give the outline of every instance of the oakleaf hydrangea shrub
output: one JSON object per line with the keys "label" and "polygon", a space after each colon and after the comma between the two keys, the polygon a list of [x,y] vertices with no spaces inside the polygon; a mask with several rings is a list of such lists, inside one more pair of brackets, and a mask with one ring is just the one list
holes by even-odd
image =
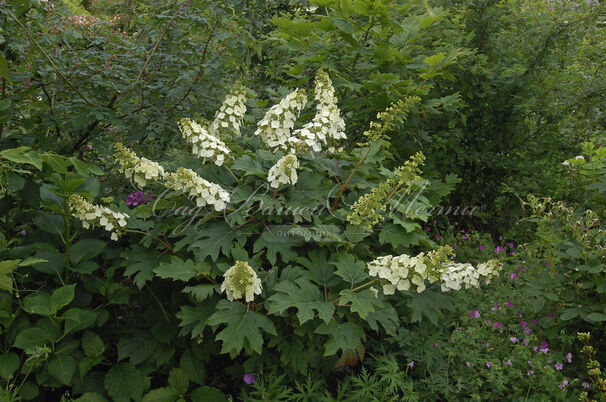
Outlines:
{"label": "oakleaf hydrangea shrub", "polygon": [[[192,338],[206,357],[226,353],[232,358],[240,357],[248,373],[260,372],[264,366],[281,364],[291,372],[355,365],[364,358],[367,338],[395,334],[402,313],[395,308],[412,300],[412,295],[432,289],[426,296],[431,304],[433,294],[475,287],[499,273],[500,263],[494,259],[477,265],[452,263],[453,251],[449,245],[438,249],[421,225],[428,219],[427,209],[443,197],[450,187],[437,180],[423,178],[424,155],[419,151],[400,167],[393,167],[388,138],[396,123],[404,121],[410,106],[419,101],[416,97],[404,99],[378,115],[365,134],[367,141],[352,149],[345,149],[346,128],[328,73],[319,70],[315,79],[314,99],[310,103],[306,88],[298,88],[273,103],[256,126],[243,125],[246,108],[245,90],[239,83],[229,94],[211,122],[184,117],[178,124],[184,140],[191,146],[191,154],[183,153],[178,163],[148,160],[117,143],[115,157],[125,182],[154,192],[154,200],[134,207],[126,218],[129,239],[117,239],[127,250],[120,257],[126,273],[141,288],[150,283],[159,283],[173,294],[170,310],[178,320],[179,335]],[[129,255],[147,253],[145,265],[129,260]],[[313,116],[310,121],[299,121],[302,115]]]}

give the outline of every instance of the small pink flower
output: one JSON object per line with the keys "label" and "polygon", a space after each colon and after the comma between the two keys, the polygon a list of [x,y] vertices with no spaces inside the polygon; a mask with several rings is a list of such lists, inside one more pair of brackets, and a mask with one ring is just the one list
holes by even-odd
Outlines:
{"label": "small pink flower", "polygon": [[513,307],[513,303],[510,301],[509,301],[504,304],[508,307]]}
{"label": "small pink flower", "polygon": [[566,356],[568,363],[572,363],[572,354],[570,353],[569,352]]}
{"label": "small pink flower", "polygon": [[524,321],[520,321],[519,324],[522,328],[525,328],[527,325],[528,324]]}
{"label": "small pink flower", "polygon": [[479,310],[473,310],[473,311],[469,313],[469,316],[473,318],[479,318],[481,316],[479,312]]}
{"label": "small pink flower", "polygon": [[528,345],[528,339],[526,338],[523,339],[523,344],[526,345]]}
{"label": "small pink flower", "polygon": [[501,326],[500,322],[496,321],[498,322],[495,322],[492,326],[495,328],[499,328]]}
{"label": "small pink flower", "polygon": [[479,247],[481,251],[485,251],[485,246],[484,245],[480,245]]}
{"label": "small pink flower", "polygon": [[456,245],[452,245],[452,249],[455,250],[456,249]]}
{"label": "small pink flower", "polygon": [[465,363],[467,367],[470,367],[471,363],[470,365],[470,362],[467,362]]}
{"label": "small pink flower", "polygon": [[485,322],[486,324],[490,324],[491,322],[488,318]]}
{"label": "small pink flower", "polygon": [[535,373],[534,372],[533,370],[528,370],[527,372],[527,376],[529,376]]}
{"label": "small pink flower", "polygon": [[548,268],[550,266],[550,262],[548,261],[547,260],[545,264]]}
{"label": "small pink flower", "polygon": [[509,359],[506,363],[507,365],[512,366],[512,361],[510,360]]}
{"label": "small pink flower", "polygon": [[509,339],[512,343],[516,343],[517,342],[517,338],[515,337],[510,337]]}
{"label": "small pink flower", "polygon": [[510,248],[514,248],[514,243],[512,242],[509,243]]}
{"label": "small pink flower", "polygon": [[504,251],[504,249],[502,247],[498,246],[494,249],[494,253],[498,253]]}
{"label": "small pink flower", "polygon": [[431,227],[427,227],[426,229],[429,233],[431,231]]}
{"label": "small pink flower", "polygon": [[411,361],[408,365],[409,368],[412,369],[414,368],[415,362],[413,361]]}
{"label": "small pink flower", "polygon": [[512,273],[508,276],[513,280],[517,280],[518,278],[517,274],[516,273]]}
{"label": "small pink flower", "polygon": [[436,234],[435,237],[438,241],[441,237],[440,234]]}
{"label": "small pink flower", "polygon": [[486,365],[489,369],[492,365],[490,361],[487,361],[486,364]]}
{"label": "small pink flower", "polygon": [[562,370],[563,368],[563,364],[561,362],[557,362],[555,365],[555,369],[558,370]]}

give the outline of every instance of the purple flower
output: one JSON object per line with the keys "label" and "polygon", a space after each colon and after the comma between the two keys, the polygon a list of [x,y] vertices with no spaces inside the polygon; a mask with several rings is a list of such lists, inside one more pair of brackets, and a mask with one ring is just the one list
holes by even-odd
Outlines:
{"label": "purple flower", "polygon": [[468,316],[475,318],[479,318],[481,316],[478,310],[474,310],[468,314],[470,315]]}
{"label": "purple flower", "polygon": [[527,372],[527,376],[529,376],[535,373],[534,372],[533,370],[528,370]]}
{"label": "purple flower", "polygon": [[492,365],[490,361],[487,361],[486,364],[486,365],[489,369]]}
{"label": "purple flower", "polygon": [[468,362],[465,363],[467,367],[470,367],[471,363],[470,365],[470,362],[466,361]]}
{"label": "purple flower", "polygon": [[509,243],[510,248],[514,248],[514,243],[512,242]]}
{"label": "purple flower", "polygon": [[431,227],[427,227],[426,229],[428,232],[431,231]]}
{"label": "purple flower", "polygon": [[560,362],[556,362],[555,367],[556,370],[562,370],[563,368],[563,364]]}
{"label": "purple flower", "polygon": [[517,274],[516,273],[512,273],[508,276],[513,280],[517,280],[518,278]]}
{"label": "purple flower", "polygon": [[88,144],[87,147],[90,151],[91,150],[93,149],[93,146],[90,144]]}
{"label": "purple flower", "polygon": [[495,310],[500,309],[500,305],[501,304],[497,303],[491,308],[491,311],[497,311]]}
{"label": "purple flower", "polygon": [[463,235],[463,239],[466,240],[468,239],[468,236],[467,235]]}
{"label": "purple flower", "polygon": [[549,351],[548,344],[546,341],[542,341],[540,345],[540,351],[543,353],[547,353]]}
{"label": "purple flower", "polygon": [[566,356],[568,363],[572,363],[572,354],[570,353],[569,352]]}
{"label": "purple flower", "polygon": [[545,264],[548,268],[550,266],[550,262],[548,261],[547,260]]}
{"label": "purple flower", "polygon": [[516,343],[518,339],[515,337],[510,337],[509,339],[512,343]]}
{"label": "purple flower", "polygon": [[503,248],[499,246],[498,246],[494,249],[494,253],[498,253],[504,251],[504,248]]}
{"label": "purple flower", "polygon": [[498,322],[495,322],[492,326],[495,328],[499,328],[501,326],[500,322],[496,321]]}
{"label": "purple flower", "polygon": [[525,328],[527,325],[528,324],[524,321],[520,321],[519,323],[522,328]]}
{"label": "purple flower", "polygon": [[583,382],[582,385],[583,388],[588,389],[589,389],[591,385],[587,382]]}
{"label": "purple flower", "polygon": [[509,359],[506,363],[507,365],[512,366],[512,361],[510,360]]}
{"label": "purple flower", "polygon": [[451,246],[454,251],[456,249],[456,245],[453,245]]}
{"label": "purple flower", "polygon": [[563,390],[569,383],[567,380],[564,380],[559,386],[559,388]]}
{"label": "purple flower", "polygon": [[127,198],[126,203],[129,206],[134,207],[136,206],[145,204],[149,202],[154,198],[154,194],[150,192],[150,193],[146,194],[145,192],[140,191],[137,191],[130,193]]}
{"label": "purple flower", "polygon": [[523,339],[523,344],[526,345],[528,345],[528,339],[526,338]]}
{"label": "purple flower", "polygon": [[411,361],[408,365],[409,368],[412,369],[414,368],[415,362],[413,361]]}
{"label": "purple flower", "polygon": [[485,251],[485,246],[484,245],[480,245],[479,247],[481,251]]}
{"label": "purple flower", "polygon": [[26,236],[27,235],[27,231],[24,229],[23,229],[18,233],[22,236]]}
{"label": "purple flower", "polygon": [[486,324],[490,324],[491,323],[490,319],[486,319],[485,322]]}
{"label": "purple flower", "polygon": [[440,234],[436,234],[435,236],[436,240],[439,240],[441,238]]}
{"label": "purple flower", "polygon": [[508,307],[513,307],[513,303],[510,301],[509,301],[504,304]]}
{"label": "purple flower", "polygon": [[254,374],[246,373],[243,377],[243,381],[247,384],[252,384],[255,382],[255,378]]}

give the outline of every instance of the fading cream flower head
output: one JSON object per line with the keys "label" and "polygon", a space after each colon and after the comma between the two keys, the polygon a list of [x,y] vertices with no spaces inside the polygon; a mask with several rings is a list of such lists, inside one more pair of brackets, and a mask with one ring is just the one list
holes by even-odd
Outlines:
{"label": "fading cream flower head", "polygon": [[228,300],[232,301],[235,299],[239,299],[244,298],[247,303],[253,301],[255,294],[261,294],[262,288],[261,282],[254,270],[247,262],[238,261],[224,273],[224,280],[221,286],[221,292],[225,291]]}
{"label": "fading cream flower head", "polygon": [[298,178],[296,169],[300,166],[297,157],[292,153],[281,158],[268,172],[268,181],[271,187],[276,188],[283,184],[289,184],[293,185],[297,183]]}
{"label": "fading cream flower head", "polygon": [[307,103],[307,98],[304,89],[298,89],[289,94],[278,103],[269,109],[263,119],[258,122],[255,135],[259,135],[268,148],[275,150],[279,149],[284,150],[288,150],[289,146],[288,141],[296,119],[301,111]]}
{"label": "fading cream flower head", "polygon": [[72,194],[67,203],[73,216],[81,220],[83,228],[87,229],[95,225],[99,225],[111,233],[111,239],[117,241],[120,236],[125,232],[125,228],[129,215],[115,211],[103,206],[93,204],[89,202],[81,196],[76,194]]}
{"label": "fading cream flower head", "polygon": [[119,142],[114,145],[115,151],[115,157],[120,166],[119,170],[124,173],[126,178],[131,178],[141,188],[145,187],[149,181],[156,180],[161,180],[165,174],[164,168],[159,164],[145,158],[139,158],[134,152],[123,146],[123,144]]}

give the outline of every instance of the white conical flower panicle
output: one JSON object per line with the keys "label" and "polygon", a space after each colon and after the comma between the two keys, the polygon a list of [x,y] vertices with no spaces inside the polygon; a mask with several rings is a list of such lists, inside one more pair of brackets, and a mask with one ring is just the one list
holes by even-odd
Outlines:
{"label": "white conical flower panicle", "polygon": [[337,99],[334,95],[335,91],[329,76],[324,71],[319,70],[316,77],[315,92],[315,99],[318,103],[315,121],[324,125],[327,127],[326,135],[329,140],[331,139],[336,142],[342,139],[346,139],[345,128],[345,123],[340,115],[340,111],[337,105]]}
{"label": "white conical flower panicle", "polygon": [[161,180],[165,174],[164,168],[157,163],[144,158],[140,158],[133,152],[119,143],[115,143],[115,158],[120,165],[119,169],[127,178],[131,178],[141,188],[145,187],[149,181],[156,180]]}
{"label": "white conical flower panicle", "polygon": [[316,152],[320,152],[322,148],[328,146],[327,150],[332,153],[336,152],[339,148],[336,147],[337,142],[347,137],[344,132],[345,128],[345,121],[341,118],[339,109],[336,103],[337,99],[334,95],[334,89],[328,75],[324,71],[320,70],[317,75],[315,85],[315,99],[317,102],[316,113],[312,121],[303,126],[301,129],[295,131],[289,139],[290,146],[298,152],[304,152],[310,149]]}
{"label": "white conical flower panicle", "polygon": [[195,171],[181,167],[175,172],[167,175],[164,185],[168,188],[177,191],[182,191],[187,195],[195,199],[197,207],[201,207],[207,205],[212,205],[216,211],[221,211],[226,208],[226,204],[230,198],[229,193],[216,184],[199,177]]}
{"label": "white conical flower panicle", "polygon": [[231,301],[244,298],[246,302],[252,302],[255,294],[261,294],[262,288],[261,282],[254,270],[247,262],[238,261],[224,273],[224,280],[221,287],[221,291],[226,293],[227,298]]}
{"label": "white conical flower panicle", "polygon": [[295,120],[307,102],[305,91],[299,88],[288,95],[277,104],[270,108],[262,120],[258,122],[258,127],[254,135],[260,135],[267,147],[273,150],[279,149],[288,150],[289,146],[288,141],[291,135],[291,131],[294,127]]}
{"label": "white conical flower panicle", "polygon": [[224,138],[230,134],[236,136],[240,136],[240,127],[246,111],[246,107],[245,103],[246,99],[246,94],[242,85],[238,83],[227,96],[215,116],[215,118],[210,127],[210,130],[212,134],[220,138]]}
{"label": "white conical flower panicle", "polygon": [[92,204],[78,194],[72,194],[68,201],[68,205],[73,216],[81,220],[83,228],[87,229],[95,225],[99,225],[111,233],[111,240],[117,240],[125,232],[125,228],[129,215],[114,211],[106,207]]}
{"label": "white conical flower panicle", "polygon": [[194,121],[184,117],[179,123],[179,127],[183,137],[189,142],[192,143],[192,153],[197,157],[198,157],[213,161],[217,166],[221,166],[229,157],[230,151],[220,139],[209,132],[205,127]]}
{"label": "white conical flower panicle", "polygon": [[268,181],[271,187],[276,188],[283,184],[289,184],[293,185],[296,184],[298,178],[296,169],[300,166],[297,157],[292,153],[281,158],[268,172]]}

